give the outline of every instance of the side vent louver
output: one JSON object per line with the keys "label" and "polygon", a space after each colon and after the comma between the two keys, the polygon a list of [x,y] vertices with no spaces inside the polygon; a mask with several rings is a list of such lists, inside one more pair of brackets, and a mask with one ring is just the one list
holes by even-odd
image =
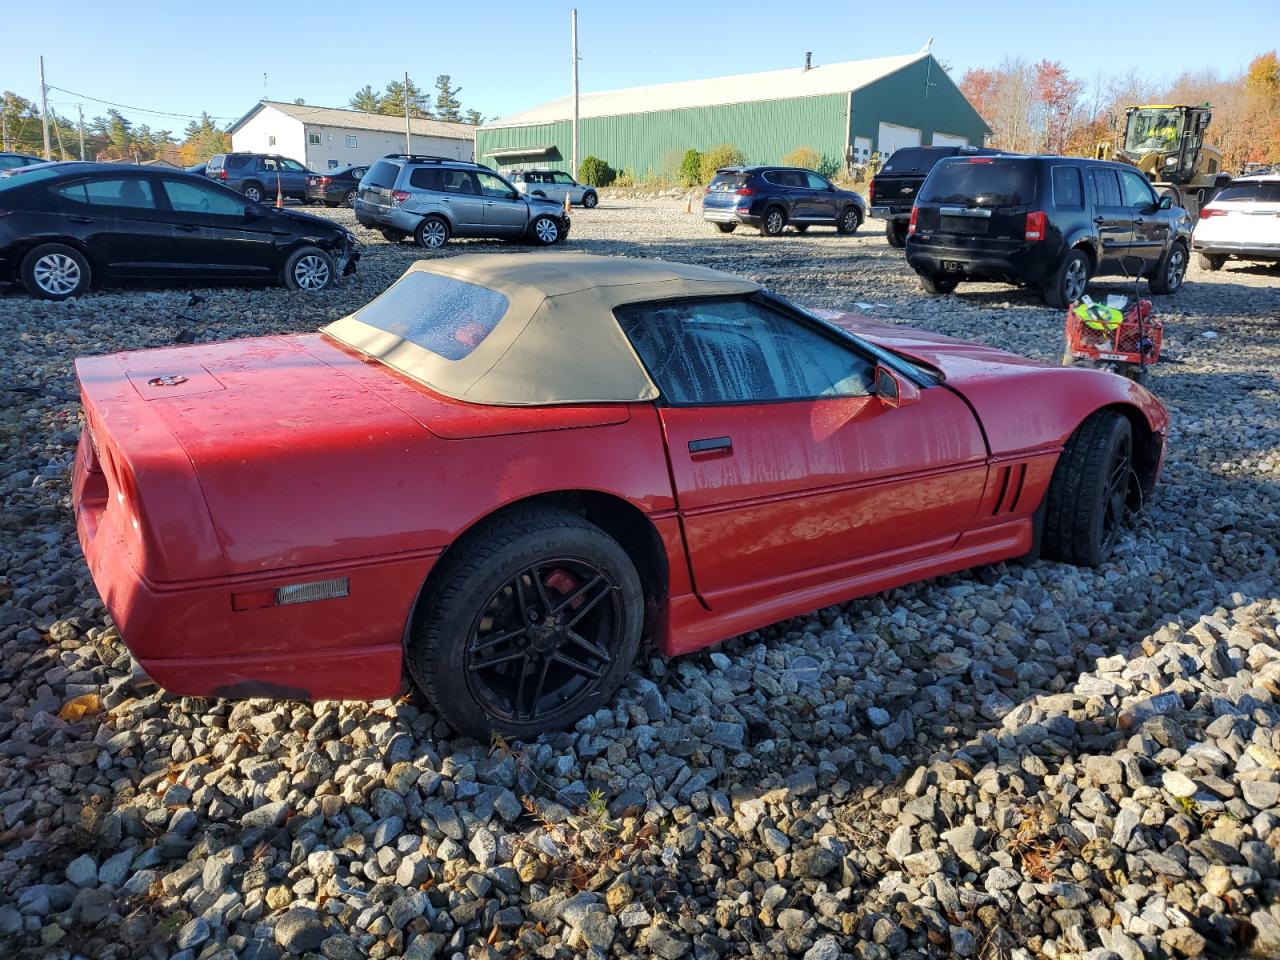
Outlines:
{"label": "side vent louver", "polygon": [[1015,510],[1019,502],[1024,485],[1028,465],[1024,463],[1019,465],[1001,467],[998,480],[999,490],[991,515],[996,516],[1011,513]]}

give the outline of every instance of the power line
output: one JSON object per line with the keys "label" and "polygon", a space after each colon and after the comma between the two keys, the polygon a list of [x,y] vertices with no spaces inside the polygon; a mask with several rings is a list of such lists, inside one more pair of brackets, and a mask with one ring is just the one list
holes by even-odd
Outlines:
{"label": "power line", "polygon": [[[54,85],[48,84],[48,89],[56,90],[77,97],[120,109],[125,110],[181,119],[196,120],[204,119],[202,115],[198,115],[156,110],[123,104],[91,96]],[[240,118],[225,116],[210,116],[210,120],[221,120],[232,121]]]}

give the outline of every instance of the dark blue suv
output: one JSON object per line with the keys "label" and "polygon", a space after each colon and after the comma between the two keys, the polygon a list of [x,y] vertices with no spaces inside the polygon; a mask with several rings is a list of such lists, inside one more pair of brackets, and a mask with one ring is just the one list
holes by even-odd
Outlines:
{"label": "dark blue suv", "polygon": [[732,232],[740,223],[756,227],[766,236],[779,236],[789,224],[800,233],[813,225],[834,226],[840,234],[854,234],[865,218],[866,210],[862,197],[856,193],[838,189],[818,173],[802,168],[766,166],[721,168],[707,187],[703,203],[703,218],[725,233]]}

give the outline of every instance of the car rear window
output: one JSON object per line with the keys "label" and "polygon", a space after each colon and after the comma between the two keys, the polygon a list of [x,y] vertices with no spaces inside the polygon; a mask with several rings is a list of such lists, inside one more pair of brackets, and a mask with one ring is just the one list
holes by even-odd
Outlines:
{"label": "car rear window", "polygon": [[1035,197],[1035,164],[1026,160],[979,157],[947,159],[935,166],[922,188],[919,197],[920,202],[962,204],[967,206],[988,207],[1024,205],[1033,202]]}
{"label": "car rear window", "polygon": [[408,274],[352,316],[358,321],[401,338],[448,360],[459,360],[470,354],[496,326],[506,312],[509,300],[503,295],[488,288],[429,272],[414,272]]}
{"label": "car rear window", "polygon": [[734,173],[732,174],[717,174],[708,186],[709,192],[729,192],[734,191],[746,184],[748,178],[745,174]]}
{"label": "car rear window", "polygon": [[942,150],[934,148],[909,147],[895,151],[881,169],[881,173],[906,174],[928,173],[940,159],[954,155],[955,150]]}
{"label": "car rear window", "polygon": [[1236,181],[1219,192],[1213,199],[1217,201],[1248,201],[1274,203],[1280,203],[1280,181],[1268,181],[1246,182]]}
{"label": "car rear window", "polygon": [[366,185],[379,188],[390,188],[394,186],[400,170],[399,165],[383,160],[374,163],[364,178]]}
{"label": "car rear window", "polygon": [[14,168],[15,172],[0,177],[0,191],[9,190],[66,174],[66,170],[51,166],[40,168],[27,167],[21,168]]}

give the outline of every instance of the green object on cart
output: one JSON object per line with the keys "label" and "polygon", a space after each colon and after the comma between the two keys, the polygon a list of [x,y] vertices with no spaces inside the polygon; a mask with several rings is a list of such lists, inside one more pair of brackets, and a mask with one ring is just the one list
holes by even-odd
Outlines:
{"label": "green object on cart", "polygon": [[1114,332],[1122,323],[1125,315],[1119,309],[1095,303],[1080,303],[1074,309],[1075,316],[1083,321],[1086,326],[1093,330],[1106,333]]}

